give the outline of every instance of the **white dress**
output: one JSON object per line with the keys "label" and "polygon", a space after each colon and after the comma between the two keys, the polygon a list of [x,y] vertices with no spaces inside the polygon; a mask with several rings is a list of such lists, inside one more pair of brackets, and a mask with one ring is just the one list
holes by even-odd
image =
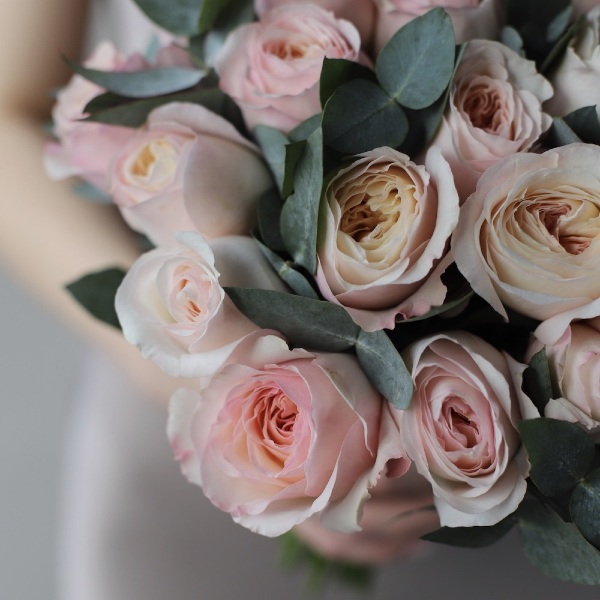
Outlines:
{"label": "white dress", "polygon": [[[166,414],[139,396],[124,375],[105,357],[91,353],[82,366],[77,402],[66,449],[60,556],[60,600],[197,600],[276,599],[297,600],[309,597],[302,572],[284,570],[277,562],[279,542],[248,532],[206,501],[200,489],[187,483],[173,458],[165,434]],[[470,550],[433,546],[425,557],[405,559],[380,569],[373,591],[363,596],[344,587],[330,586],[316,598],[338,600],[349,598],[428,600],[442,595],[447,600],[503,600],[507,598],[524,598],[532,594],[551,600],[568,597],[573,600],[599,597],[596,589],[566,584],[543,576],[530,566],[518,545],[516,533],[489,549]],[[125,52],[142,48],[153,29],[129,0],[98,0],[91,25],[91,40],[98,40],[105,32]]]}

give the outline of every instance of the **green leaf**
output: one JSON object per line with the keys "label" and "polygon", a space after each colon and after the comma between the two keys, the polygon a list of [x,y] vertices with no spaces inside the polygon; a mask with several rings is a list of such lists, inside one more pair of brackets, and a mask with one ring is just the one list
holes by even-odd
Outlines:
{"label": "green leaf", "polygon": [[322,115],[319,113],[308,118],[288,133],[288,136],[291,142],[296,142],[308,140],[308,137],[321,127],[321,123]]}
{"label": "green leaf", "polygon": [[129,72],[102,71],[85,67],[65,58],[65,61],[73,71],[103,88],[116,94],[130,98],[144,98],[181,91],[193,87],[205,76],[207,72],[196,69],[181,67],[153,68],[141,71]]}
{"label": "green leaf", "polygon": [[201,6],[198,29],[200,32],[204,32],[210,29],[215,23],[220,14],[224,12],[224,11],[230,3],[230,0],[203,0]]}
{"label": "green leaf", "polygon": [[294,264],[284,260],[278,255],[263,244],[257,241],[261,250],[281,279],[298,295],[319,300],[319,297],[312,286],[304,275],[295,268]]}
{"label": "green leaf", "polygon": [[455,42],[454,31],[451,20],[447,13],[440,8],[436,8],[411,21],[399,29],[379,53],[376,63],[376,72],[379,83],[388,94],[405,107],[415,109],[421,109],[431,105],[439,98],[450,81],[454,68],[454,54]]}
{"label": "green leaf", "polygon": [[293,142],[285,146],[284,151],[285,156],[284,163],[284,173],[281,192],[284,198],[289,197],[294,191],[294,183],[297,166],[306,148],[307,142],[303,140],[304,141]]}
{"label": "green leaf", "polygon": [[272,172],[278,187],[282,192],[284,182],[286,159],[286,146],[289,142],[287,136],[277,129],[264,125],[257,125],[252,132],[256,141],[260,147],[263,155]]}
{"label": "green leaf", "polygon": [[322,131],[318,129],[309,136],[302,154],[297,163],[294,179],[294,193],[287,199],[282,210],[281,219],[281,234],[294,261],[305,268],[311,274],[315,273],[317,266],[317,258],[316,254],[318,218],[323,180],[323,160]]}
{"label": "green leaf", "polygon": [[542,415],[545,407],[549,400],[556,397],[553,391],[552,380],[548,361],[545,348],[543,348],[532,357],[527,368],[524,373],[523,378],[525,391],[534,403]]}
{"label": "green leaf", "polygon": [[274,188],[264,193],[259,202],[257,213],[258,228],[261,239],[267,247],[277,252],[281,252],[285,251],[285,245],[280,235],[279,227],[281,212],[283,206],[283,202],[278,192]]}
{"label": "green leaf", "polygon": [[555,117],[549,130],[545,140],[545,145],[552,147],[557,147],[567,145],[573,143],[580,143],[582,141],[566,122],[560,117]]}
{"label": "green leaf", "polygon": [[396,348],[383,330],[372,332],[366,332],[360,329],[356,342],[356,353],[363,370],[371,382],[394,407],[400,410],[407,409],[412,401],[414,387],[412,378]]}
{"label": "green leaf", "polygon": [[594,443],[590,436],[577,425],[565,421],[547,418],[536,419],[521,421],[519,427],[521,438],[526,448],[531,464],[530,478],[543,494],[550,496],[556,496],[573,488],[583,477],[589,468],[594,456]]}
{"label": "green leaf", "polygon": [[600,547],[600,469],[596,469],[587,474],[584,480],[580,482],[573,492],[570,503],[570,510],[571,516],[575,524],[586,538],[597,547]]}
{"label": "green leaf", "polygon": [[587,106],[574,111],[563,117],[564,121],[582,142],[600,145],[600,125],[595,106]]}
{"label": "green leaf", "polygon": [[200,20],[201,9],[203,2],[202,0],[170,0],[166,2],[163,0],[134,0],[144,13],[153,21],[165,29],[171,32],[179,35],[188,36],[197,33]]}
{"label": "green leaf", "polygon": [[321,106],[324,107],[327,101],[339,86],[352,80],[357,79],[363,79],[375,82],[375,75],[372,70],[367,67],[356,62],[344,59],[329,58],[325,57],[323,63],[320,79],[320,96]]}
{"label": "green leaf", "polygon": [[75,194],[92,201],[104,204],[112,204],[113,202],[112,197],[110,196],[104,191],[84,180],[77,180],[72,184],[72,189]]}
{"label": "green leaf", "polygon": [[116,328],[121,329],[114,305],[115,294],[125,275],[125,271],[119,268],[111,268],[89,274],[65,286],[72,296],[94,317]]}
{"label": "green leaf", "polygon": [[357,79],[342,85],[332,95],[325,106],[322,123],[324,142],[333,149],[349,154],[364,152],[376,147],[386,146],[397,147],[402,143],[408,132],[408,121],[404,112],[378,85],[365,80]]}
{"label": "green leaf", "polygon": [[524,549],[530,561],[545,574],[564,580],[582,584],[596,585],[600,584],[600,554],[589,544],[572,523],[566,523],[553,511],[533,499],[526,498],[518,508],[518,526]]}
{"label": "green leaf", "polygon": [[423,540],[454,546],[472,548],[479,548],[491,545],[501,539],[516,523],[516,519],[514,515],[510,515],[493,526],[477,527],[442,527],[437,530],[422,537]]}
{"label": "green leaf", "polygon": [[514,27],[506,26],[502,28],[500,35],[500,41],[506,46],[521,56],[524,57],[523,41],[520,35]]}

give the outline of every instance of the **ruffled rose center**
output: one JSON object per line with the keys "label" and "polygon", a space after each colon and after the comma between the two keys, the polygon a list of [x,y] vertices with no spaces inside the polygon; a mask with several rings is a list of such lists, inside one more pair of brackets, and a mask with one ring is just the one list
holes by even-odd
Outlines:
{"label": "ruffled rose center", "polygon": [[174,178],[177,170],[178,156],[178,151],[168,140],[164,139],[152,140],[145,144],[132,156],[128,171],[132,183],[147,189],[159,190],[167,186]]}
{"label": "ruffled rose center", "polygon": [[514,138],[514,123],[511,123],[506,108],[507,103],[503,89],[486,78],[478,78],[469,85],[467,90],[460,94],[464,98],[462,109],[469,119],[472,125],[491,134],[495,134],[508,128],[508,139]]}

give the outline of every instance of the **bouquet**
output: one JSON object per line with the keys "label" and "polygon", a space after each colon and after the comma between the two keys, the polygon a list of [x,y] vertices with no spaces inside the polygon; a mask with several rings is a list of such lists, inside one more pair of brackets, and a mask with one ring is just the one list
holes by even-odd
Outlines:
{"label": "bouquet", "polygon": [[140,257],[127,272],[114,268],[84,276],[68,288],[95,316],[122,329],[125,338],[182,385],[170,402],[168,436],[184,475],[239,524],[266,536],[281,536],[311,518],[343,534],[359,531],[363,506],[377,483],[395,477],[400,487],[411,464],[431,491],[441,527],[425,536],[429,541],[473,547],[491,544],[517,526],[526,556],[546,574],[581,583],[600,585],[600,452],[596,442],[600,419],[600,5],[564,0],[324,0],[314,3],[279,0],[135,0],[141,9],[165,31],[146,55],[124,56],[104,42],[83,65],[68,60],[76,75],[59,94],[53,115],[55,140],[47,145],[46,166],[52,177],[79,176],[82,194],[113,202],[140,239]]}

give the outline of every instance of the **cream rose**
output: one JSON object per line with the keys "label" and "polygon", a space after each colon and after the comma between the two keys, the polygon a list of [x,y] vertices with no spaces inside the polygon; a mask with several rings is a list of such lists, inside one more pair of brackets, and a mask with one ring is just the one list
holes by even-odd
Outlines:
{"label": "cream rose", "polygon": [[443,121],[433,142],[442,148],[442,152],[452,169],[461,201],[474,191],[478,179],[484,171],[499,160],[515,153],[529,150],[539,137],[551,125],[551,118],[542,111],[542,103],[552,96],[552,85],[537,71],[534,63],[521,57],[507,47],[497,42],[486,40],[473,40],[467,46],[451,86],[449,102]]}
{"label": "cream rose", "polygon": [[598,274],[598,253],[600,249],[600,147],[592,145],[573,144],[548,151],[541,155],[524,153],[509,157],[487,171],[480,180],[476,191],[462,207],[459,222],[452,239],[452,247],[457,266],[476,292],[507,319],[505,305],[518,312],[543,322],[535,333],[545,343],[555,343],[572,319],[600,316],[600,278]]}
{"label": "cream rose", "polygon": [[440,266],[439,262],[445,255],[449,239],[458,219],[458,198],[449,166],[436,147],[428,151],[424,165],[417,165],[406,156],[390,148],[379,148],[360,155],[357,160],[334,176],[326,188],[324,205],[319,226],[318,263],[317,282],[325,298],[344,307],[358,325],[369,331],[385,328],[394,329],[397,314],[407,318],[424,314],[432,306],[443,304],[447,290],[440,280],[445,264]]}
{"label": "cream rose", "polygon": [[239,104],[249,129],[261,123],[287,132],[306,119],[320,112],[319,79],[324,58],[342,58],[355,61],[361,60],[359,32],[350,22],[335,18],[333,14],[316,5],[295,3],[284,5],[264,13],[259,21],[240,27],[229,35],[224,46],[216,58],[216,69],[220,77],[220,87]]}
{"label": "cream rose", "polygon": [[225,362],[242,338],[260,329],[240,313],[225,294],[222,286],[252,287],[285,291],[285,287],[267,262],[259,248],[251,238],[234,236],[221,238],[208,244],[199,233],[183,232],[177,235],[178,242],[143,254],[130,269],[117,292],[115,304],[125,339],[139,347],[144,357],[150,359],[171,376],[211,376]]}
{"label": "cream rose", "polygon": [[529,417],[537,416],[529,400],[521,391],[522,373],[526,367],[477,337],[461,331],[437,334],[414,343],[403,352],[403,357],[415,383],[415,392],[410,407],[403,411],[393,410],[407,454],[414,463],[419,473],[428,479],[432,486],[441,525],[452,527],[488,526],[495,524],[515,510],[525,494],[529,465],[516,428],[521,416],[519,405],[523,404]]}
{"label": "cream rose", "polygon": [[394,34],[404,25],[434,8],[441,7],[448,13],[453,23],[457,44],[476,38],[496,38],[502,22],[502,0],[374,0],[378,8],[378,15],[376,23],[375,45],[378,52]]}
{"label": "cream rose", "polygon": [[587,16],[582,27],[570,42],[559,65],[552,71],[551,80],[555,88],[554,95],[546,105],[546,110],[554,115],[563,116],[577,109],[588,106],[594,106],[600,118],[600,6],[591,11]]}
{"label": "cream rose", "polygon": [[290,350],[284,341],[276,337],[267,336],[238,347],[230,362],[199,391],[179,390],[171,400],[168,430],[171,445],[185,475],[191,482],[201,486],[206,496],[220,509],[231,514],[236,522],[262,535],[279,536],[318,512],[325,526],[348,533],[358,531],[362,506],[389,459],[401,457],[398,432],[387,403],[366,379],[354,357],[347,354],[318,354],[299,349]]}
{"label": "cream rose", "polygon": [[[551,373],[561,393],[561,397],[550,399],[545,408],[545,416],[583,424],[586,428],[600,430],[600,318],[572,323],[557,342],[545,347]],[[541,348],[541,344],[535,339],[528,354],[533,354]]]}
{"label": "cream rose", "polygon": [[[199,105],[188,103],[170,103],[151,111],[146,124],[115,158],[110,173],[110,189],[116,204],[131,227],[149,236],[155,244],[169,243],[176,231],[196,230],[209,238],[227,235],[248,234],[254,224],[256,205],[262,193],[272,185],[272,179],[256,146],[246,139],[225,119]],[[228,165],[233,165],[234,177],[224,175]]]}

